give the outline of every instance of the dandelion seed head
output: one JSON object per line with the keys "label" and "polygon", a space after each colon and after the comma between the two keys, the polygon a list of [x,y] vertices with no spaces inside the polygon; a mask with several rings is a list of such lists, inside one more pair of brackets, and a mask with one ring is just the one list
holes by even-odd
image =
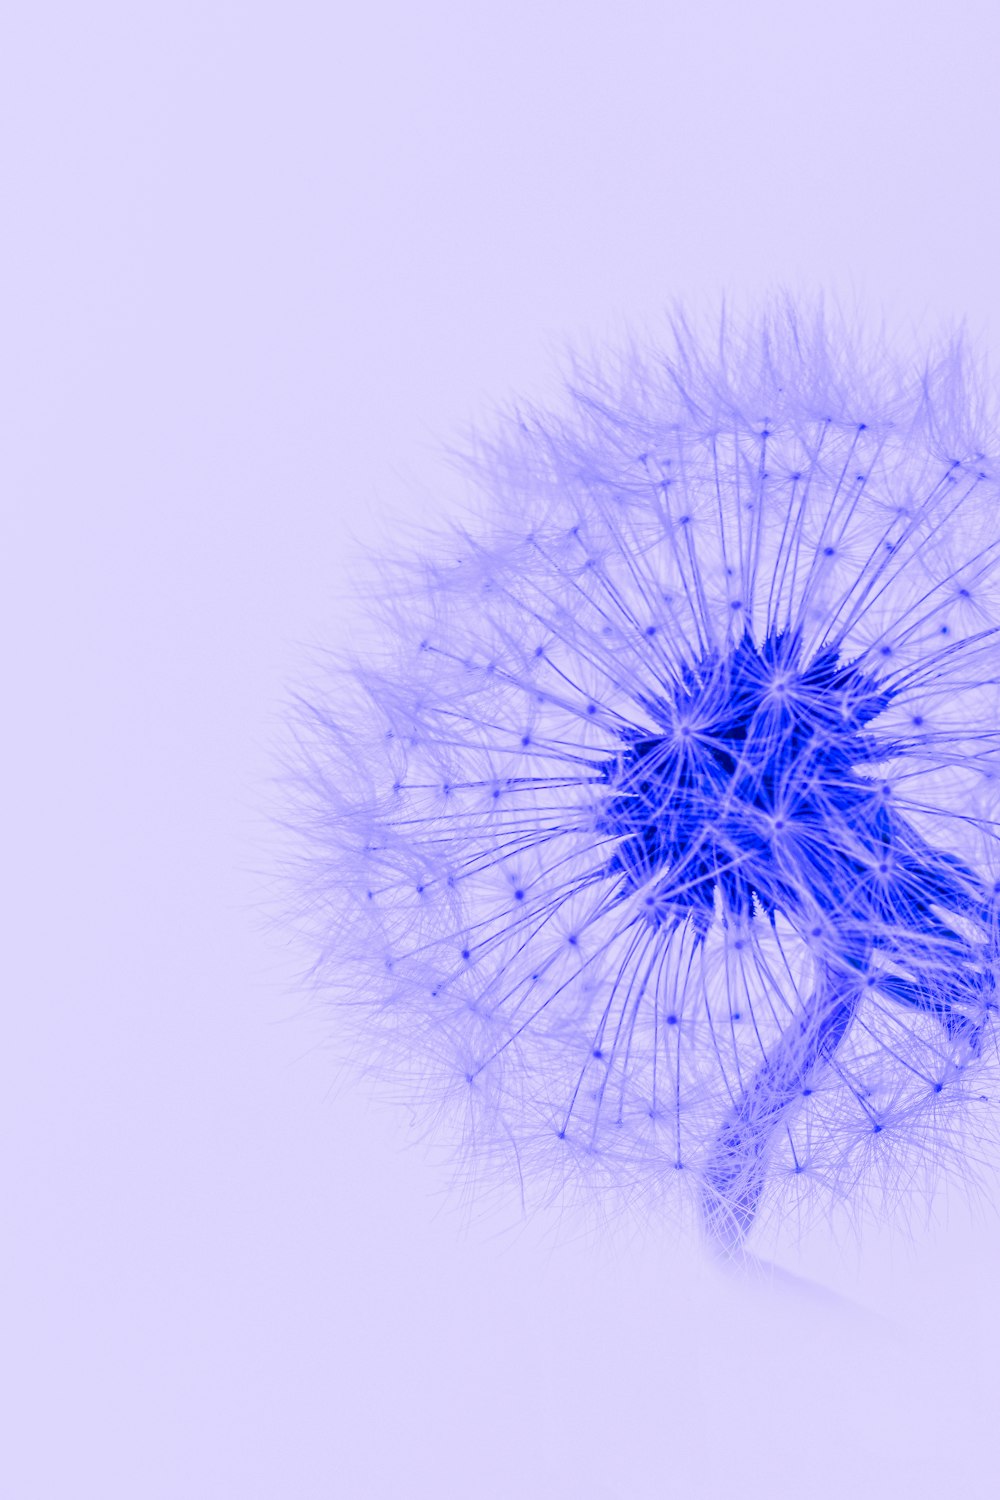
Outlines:
{"label": "dandelion seed head", "polygon": [[522,412],[469,456],[481,514],[386,573],[371,613],[381,622],[377,650],[329,670],[298,714],[297,821],[305,838],[298,880],[336,1025],[404,1093],[461,1125],[468,1164],[608,1200],[665,1199],[694,1208],[713,1243],[735,1251],[764,1219],[783,1224],[820,1201],[899,1196],[975,1154],[996,1088],[1000,704],[1000,493],[975,386],[957,348],[910,366],[786,306],[701,342],[681,320],[669,348],[575,370],[561,412]]}

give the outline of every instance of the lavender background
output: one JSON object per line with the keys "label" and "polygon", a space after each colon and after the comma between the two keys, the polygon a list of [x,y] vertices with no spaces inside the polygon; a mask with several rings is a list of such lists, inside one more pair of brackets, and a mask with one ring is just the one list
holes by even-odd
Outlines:
{"label": "lavender background", "polygon": [[628,1500],[678,1496],[995,1495],[1000,1226],[954,1205],[909,1249],[874,1237],[860,1263],[848,1248],[811,1241],[798,1268],[844,1296],[734,1284],[669,1246],[657,1225],[593,1246],[556,1214],[509,1234],[480,1217],[463,1230],[434,1157],[405,1149],[407,1118],[335,1085],[334,1061],[292,990],[293,959],[266,933],[262,803],[280,703],[305,641],[337,638],[353,537],[375,540],[415,506],[430,516],[450,498],[435,444],[513,390],[546,390],[557,345],[648,320],[674,295],[699,305],[773,286],[825,287],[926,331],[957,313],[996,351],[1000,23],[994,3],[550,3],[226,3],[220,0],[35,4],[8,15],[0,48],[5,268],[3,305],[7,817],[15,824],[5,907],[11,921],[3,1054],[6,1421],[0,1491],[14,1500],[313,1497]]}

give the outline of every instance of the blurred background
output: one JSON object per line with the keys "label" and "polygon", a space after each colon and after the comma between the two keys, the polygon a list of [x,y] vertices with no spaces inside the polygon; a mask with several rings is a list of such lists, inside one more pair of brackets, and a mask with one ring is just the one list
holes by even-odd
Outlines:
{"label": "blurred background", "polygon": [[[446,514],[455,494],[440,448],[515,393],[546,394],[564,344],[600,344],[627,325],[654,330],[669,303],[746,305],[771,287],[832,291],[848,306],[918,336],[963,319],[985,352],[997,348],[1000,15],[986,0],[939,4],[520,0],[332,5],[289,0],[34,3],[0,24],[3,298],[0,304],[7,846],[3,1123],[5,1420],[0,1492],[14,1500],[349,1500],[652,1500],[656,1497],[995,1496],[994,1388],[1000,1333],[1000,1226],[989,1206],[971,1216],[958,1196],[909,1237],[817,1235],[769,1282],[728,1279],[671,1242],[666,1225],[586,1237],[557,1212],[513,1228],[456,1206],[435,1153],[415,1147],[408,1116],[341,1086],[324,1028],[295,985],[298,958],[269,928],[266,809],[283,702],[310,642],[338,640],[358,544],[381,545],[403,518]],[[1000,1200],[987,1167],[984,1204]]]}

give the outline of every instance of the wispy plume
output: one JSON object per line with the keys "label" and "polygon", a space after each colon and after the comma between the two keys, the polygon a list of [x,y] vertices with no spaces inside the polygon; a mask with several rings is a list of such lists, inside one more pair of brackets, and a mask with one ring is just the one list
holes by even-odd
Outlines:
{"label": "wispy plume", "polygon": [[759,1219],[798,1223],[801,1211],[842,1199],[892,1204],[894,1194],[972,1160],[989,1129],[996,1075],[1000,626],[1000,493],[978,383],[957,340],[922,361],[899,359],[787,301],[744,323],[723,318],[707,340],[677,318],[668,345],[574,367],[561,412],[518,411],[468,455],[480,516],[382,573],[371,647],[360,661],[343,652],[297,707],[294,822],[304,837],[296,884],[333,1030],[417,1104],[462,1121],[463,1159],[489,1174],[504,1169],[545,1193],[572,1187],[605,1201],[654,1198],[693,1208],[714,1245],[739,1252]]}

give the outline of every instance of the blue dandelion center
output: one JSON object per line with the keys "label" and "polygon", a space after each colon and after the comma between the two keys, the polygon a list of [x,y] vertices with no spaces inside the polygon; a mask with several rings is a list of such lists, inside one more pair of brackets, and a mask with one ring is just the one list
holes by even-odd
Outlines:
{"label": "blue dandelion center", "polygon": [[863,735],[864,727],[884,710],[891,696],[853,666],[838,667],[836,653],[824,652],[803,666],[794,643],[774,635],[757,647],[747,635],[727,657],[710,656],[685,671],[671,699],[649,704],[651,716],[663,718],[665,733],[633,740],[604,773],[614,791],[605,825],[621,839],[611,865],[634,890],[647,890],[658,921],[683,913],[704,931],[714,915],[717,899],[731,917],[795,910],[802,885],[829,885],[826,911],[839,912],[850,883],[872,875],[862,857],[841,856],[842,868],[832,872],[819,857],[834,825],[850,831],[861,855],[887,860],[893,840],[891,813],[874,786],[855,771],[859,763],[884,759],[885,751]]}
{"label": "blue dandelion center", "polygon": [[876,982],[894,1000],[933,1012],[950,1033],[978,1042],[984,985],[993,986],[982,965],[983,942],[972,944],[948,923],[949,911],[988,924],[990,910],[972,870],[928,845],[893,807],[890,784],[860,770],[890,760],[895,748],[864,729],[888,708],[893,692],[827,650],[802,666],[794,640],[772,635],[758,648],[746,634],[728,658],[709,657],[685,672],[672,698],[648,706],[665,721],[665,734],[635,738],[603,771],[613,792],[603,826],[618,842],[608,870],[642,898],[653,923],[689,918],[700,935],[719,914],[725,920],[782,914],[795,926],[818,919],[808,935],[826,940],[828,965],[867,974],[874,953],[912,958],[917,944],[924,964],[932,959],[936,992],[913,977],[885,972]]}

